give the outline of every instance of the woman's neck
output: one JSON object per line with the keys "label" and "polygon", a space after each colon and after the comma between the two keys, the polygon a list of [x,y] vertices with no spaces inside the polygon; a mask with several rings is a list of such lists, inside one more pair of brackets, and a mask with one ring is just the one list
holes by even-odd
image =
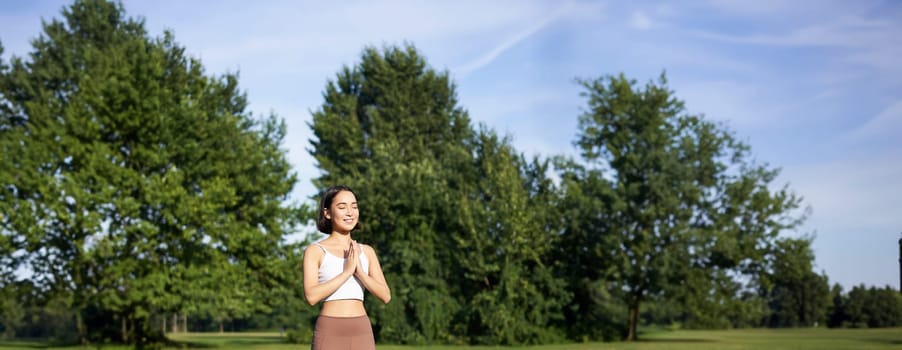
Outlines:
{"label": "woman's neck", "polygon": [[351,237],[350,232],[346,233],[338,232],[337,231],[333,231],[330,236],[330,238],[341,245],[349,245],[352,240]]}

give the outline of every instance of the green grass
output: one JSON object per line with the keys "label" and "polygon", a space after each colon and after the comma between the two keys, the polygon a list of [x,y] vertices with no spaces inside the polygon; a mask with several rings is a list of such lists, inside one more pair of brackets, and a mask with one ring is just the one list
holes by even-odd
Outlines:
{"label": "green grass", "polygon": [[[643,334],[643,340],[631,343],[620,342],[604,343],[586,343],[515,347],[491,346],[414,346],[376,345],[379,350],[410,350],[417,349],[440,350],[521,350],[715,350],[738,350],[827,349],[839,350],[902,349],[902,328],[884,329],[820,329],[768,329],[693,331],[689,330],[671,331],[653,331]],[[189,333],[170,336],[186,348],[220,350],[252,349],[257,350],[289,350],[308,349],[309,345],[286,344],[278,333]],[[81,347],[53,348],[39,341],[15,340],[17,341],[0,341],[0,350],[51,349],[81,349]],[[99,349],[126,349],[120,346],[103,346]],[[97,345],[88,347],[97,350]]]}

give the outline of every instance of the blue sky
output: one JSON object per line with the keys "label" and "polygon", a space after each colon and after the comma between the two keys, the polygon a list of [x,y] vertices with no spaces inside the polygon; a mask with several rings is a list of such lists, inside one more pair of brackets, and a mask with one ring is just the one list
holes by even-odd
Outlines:
{"label": "blue sky", "polygon": [[[286,149],[300,179],[296,197],[303,199],[316,192],[310,182],[318,173],[308,149],[310,112],[321,104],[323,87],[343,65],[354,65],[365,45],[413,43],[436,69],[449,71],[458,87],[459,101],[473,119],[511,137],[518,150],[530,155],[578,155],[573,143],[577,130],[577,119],[585,104],[575,79],[622,73],[643,83],[666,71],[670,86],[691,112],[724,123],[751,146],[757,160],[783,169],[778,185],[788,184],[812,210],[803,228],[788,235],[815,234],[816,268],[847,289],[858,284],[899,287],[899,241],[902,230],[902,19],[902,2],[858,0],[838,1],[715,0],[681,1],[346,1],[342,6],[312,1],[242,1],[124,0],[128,15],[144,17],[150,34],[158,37],[168,28],[191,55],[201,59],[209,75],[237,71],[255,114],[274,112],[288,122]],[[41,19],[59,18],[65,0],[13,0],[0,2],[0,40],[5,48],[4,60],[31,52],[30,40],[41,33]]]}

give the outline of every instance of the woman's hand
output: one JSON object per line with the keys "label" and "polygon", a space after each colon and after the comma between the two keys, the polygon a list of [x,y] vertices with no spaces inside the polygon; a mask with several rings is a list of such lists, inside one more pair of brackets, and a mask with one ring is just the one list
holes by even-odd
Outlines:
{"label": "woman's hand", "polygon": [[[366,271],[363,267],[360,259],[357,259],[356,265],[356,269],[354,273],[354,276],[359,279],[358,280],[364,276],[368,275],[368,271]],[[363,250],[361,246],[361,245],[355,243],[355,248],[358,250],[359,254],[366,254]]]}
{"label": "woman's hand", "polygon": [[387,304],[391,299],[391,292],[385,279],[377,256],[375,252],[371,247],[364,245],[356,245],[360,254],[366,254],[369,264],[369,271],[364,270],[362,266],[358,264],[354,277],[371,293],[383,302]]}
{"label": "woman's hand", "polygon": [[356,274],[358,269],[359,257],[360,252],[358,247],[357,242],[352,240],[345,256],[344,268],[344,272],[350,275]]}

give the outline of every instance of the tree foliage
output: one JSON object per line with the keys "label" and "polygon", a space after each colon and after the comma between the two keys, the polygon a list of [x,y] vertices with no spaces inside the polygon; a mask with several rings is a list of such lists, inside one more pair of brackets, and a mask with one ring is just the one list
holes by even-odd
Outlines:
{"label": "tree foliage", "polygon": [[0,130],[3,134],[0,200],[4,249],[14,251],[32,272],[36,286],[47,293],[62,295],[76,314],[80,341],[113,339],[142,344],[159,336],[148,324],[152,314],[185,310],[210,310],[238,317],[266,307],[269,291],[295,278],[281,262],[285,260],[281,243],[296,211],[284,203],[296,180],[279,145],[285,134],[284,124],[273,116],[257,120],[246,111],[247,101],[232,73],[217,77],[206,76],[200,61],[188,57],[169,32],[160,38],[150,38],[142,20],[126,17],[122,5],[100,0],[78,0],[63,11],[62,20],[55,19],[44,25],[44,33],[32,42],[34,48],[27,60],[15,57],[3,71],[0,92],[4,98]]}
{"label": "tree foliage", "polygon": [[365,49],[358,65],[342,69],[334,81],[327,84],[322,107],[314,113],[311,127],[314,133],[310,150],[323,174],[313,182],[320,188],[341,182],[354,188],[360,201],[362,230],[354,238],[373,246],[379,255],[393,295],[393,302],[385,306],[368,304],[378,339],[409,343],[422,343],[428,341],[454,341],[456,332],[450,325],[462,306],[454,296],[457,286],[451,283],[453,277],[442,262],[448,262],[453,243],[446,235],[456,226],[453,205],[464,180],[450,170],[461,168],[468,151],[462,147],[471,136],[468,116],[457,104],[454,88],[446,74],[433,71],[412,47],[379,50],[372,48]]}
{"label": "tree foliage", "polygon": [[[744,287],[733,276],[741,273],[756,279],[764,270],[767,256],[780,232],[798,225],[799,220],[791,215],[801,201],[785,187],[773,192],[770,187],[778,172],[766,166],[752,163],[748,148],[722,126],[686,113],[684,104],[668,89],[663,75],[658,83],[648,83],[642,88],[621,75],[583,81],[589,109],[580,118],[580,129],[577,143],[587,164],[595,166],[598,170],[581,174],[599,179],[579,178],[576,182],[595,183],[609,188],[595,190],[605,195],[600,205],[603,212],[587,216],[587,220],[605,220],[604,228],[590,233],[573,233],[576,247],[585,244],[581,240],[605,242],[602,250],[585,250],[587,261],[606,262],[595,275],[605,280],[611,295],[620,295],[629,310],[626,339],[635,339],[641,303],[662,298],[683,298],[687,301],[715,305],[736,296]],[[583,300],[583,307],[588,307],[589,300]]]}
{"label": "tree foliage", "polygon": [[828,314],[828,327],[849,327],[854,328],[875,327],[897,327],[902,325],[902,294],[888,286],[880,288],[861,285],[855,286],[846,294],[842,294],[842,288],[837,285],[833,289],[832,293],[833,301]]}
{"label": "tree foliage", "polygon": [[453,261],[457,261],[463,277],[460,283],[463,300],[469,300],[466,311],[469,327],[468,333],[476,342],[509,344],[528,343],[545,343],[557,340],[561,332],[553,326],[561,320],[560,313],[569,297],[562,279],[555,272],[551,252],[556,240],[545,221],[549,198],[541,196],[551,188],[546,174],[547,164],[537,160],[529,163],[517,155],[506,139],[500,138],[492,131],[483,129],[478,132],[472,168],[477,177],[473,183],[475,187],[468,201],[460,203],[460,216],[463,221],[463,228],[451,234],[458,246]]}
{"label": "tree foliage", "polygon": [[777,242],[776,254],[774,255],[773,270],[768,277],[771,287],[767,293],[772,313],[768,322],[771,327],[810,327],[825,323],[830,299],[829,285],[826,276],[816,274],[813,270],[814,255],[810,247],[810,238],[794,239],[787,238]]}
{"label": "tree foliage", "polygon": [[[802,200],[786,187],[774,186],[779,170],[753,160],[750,148],[722,125],[688,113],[663,76],[642,86],[620,75],[580,81],[587,101],[575,140],[582,157],[526,157],[487,125],[472,126],[468,112],[460,106],[450,72],[433,70],[412,44],[364,49],[357,64],[341,68],[325,86],[322,105],[312,113],[310,151],[322,173],[312,181],[320,188],[342,183],[357,190],[363,227],[354,238],[375,247],[394,295],[389,305],[365,300],[378,341],[391,343],[534,344],[571,340],[635,338],[639,323],[699,328],[808,326],[825,321],[832,327],[879,327],[900,325],[902,297],[890,288],[827,289],[827,278],[814,272],[811,240],[784,237],[805,218],[797,212]],[[29,56],[0,63],[0,326],[5,336],[75,338],[85,342],[121,341],[142,346],[159,340],[168,319],[202,330],[290,328],[290,342],[308,341],[317,310],[302,307],[300,265],[303,242],[285,243],[285,235],[315,210],[286,202],[296,180],[280,146],[286,132],[284,123],[273,115],[258,117],[250,114],[236,74],[211,76],[167,33],[151,38],[141,20],[127,17],[121,4],[98,0],[76,0],[35,39]]]}
{"label": "tree foliage", "polygon": [[[393,291],[393,302],[387,306],[371,305],[374,327],[381,339],[406,343],[443,342],[508,343],[536,342],[545,338],[546,326],[567,293],[554,288],[558,282],[544,262],[549,238],[532,207],[534,197],[528,186],[527,167],[508,143],[488,130],[475,131],[465,110],[457,105],[455,87],[447,73],[434,71],[411,45],[400,47],[366,48],[358,65],[342,69],[324,91],[325,103],[313,114],[311,152],[323,174],[314,181],[320,187],[343,182],[358,191],[364,228],[356,237],[373,245],[384,261],[383,267]],[[528,312],[519,306],[546,292],[536,311]]]}

